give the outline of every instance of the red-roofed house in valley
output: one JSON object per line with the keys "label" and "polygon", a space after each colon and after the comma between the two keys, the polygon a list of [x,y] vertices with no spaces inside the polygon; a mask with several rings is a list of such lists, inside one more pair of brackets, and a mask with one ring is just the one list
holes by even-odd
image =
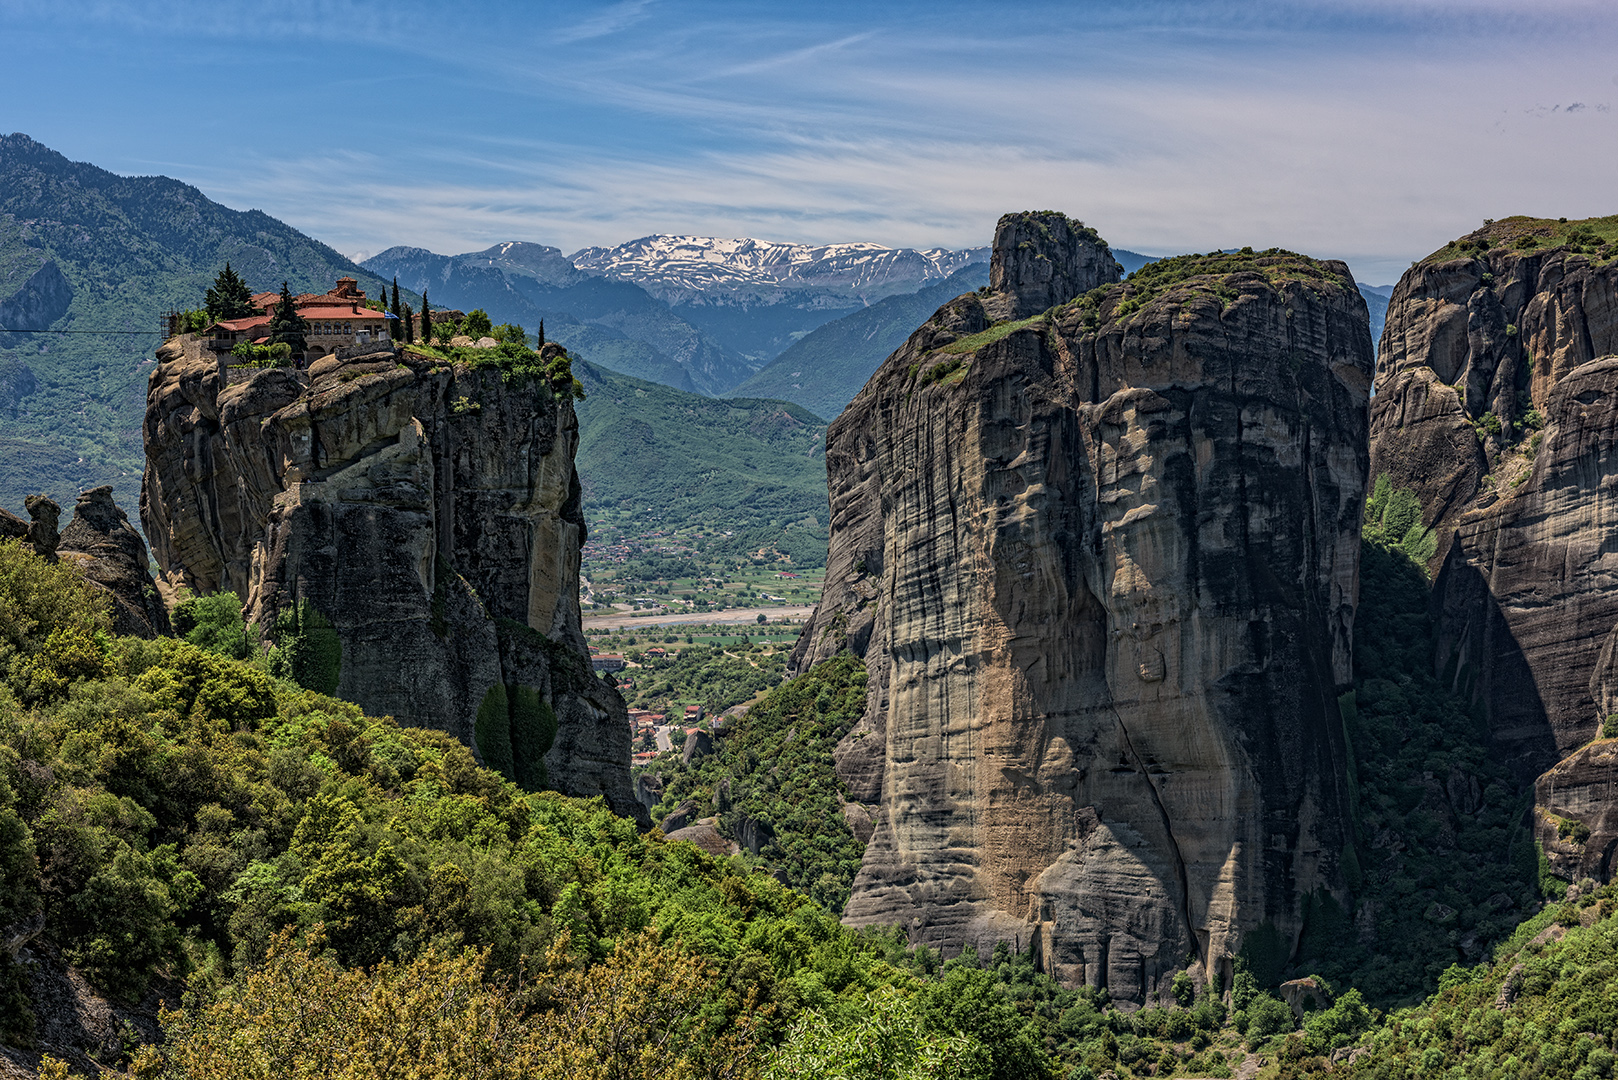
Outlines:
{"label": "red-roofed house in valley", "polygon": [[703,706],[699,705],[686,705],[684,711],[684,717],[687,723],[693,723],[702,719],[704,713]]}
{"label": "red-roofed house in valley", "polygon": [[[309,355],[323,355],[340,347],[392,340],[391,326],[386,313],[366,306],[367,295],[358,289],[356,278],[339,278],[333,289],[325,294],[300,294],[293,300],[299,314],[310,326],[305,338]],[[240,342],[261,343],[267,341],[272,314],[281,297],[277,291],[254,294],[251,301],[261,314],[245,318],[215,322],[205,330],[210,348],[226,353]]]}

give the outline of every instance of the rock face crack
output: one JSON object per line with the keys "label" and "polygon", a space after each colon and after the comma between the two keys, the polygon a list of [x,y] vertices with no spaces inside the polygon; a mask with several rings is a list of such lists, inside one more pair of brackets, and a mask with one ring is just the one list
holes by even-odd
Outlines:
{"label": "rock face crack", "polygon": [[[1190,904],[1189,881],[1184,858],[1174,834],[1174,825],[1167,807],[1145,763],[1134,746],[1122,717],[1114,709],[1119,735],[1135,769],[1141,777],[1151,795],[1152,802],[1158,813],[1169,846],[1179,887],[1178,901],[1180,914],[1186,927],[1194,926]],[[1200,960],[1206,963],[1205,947],[1201,935],[1193,935],[1193,943],[1197,949]]]}

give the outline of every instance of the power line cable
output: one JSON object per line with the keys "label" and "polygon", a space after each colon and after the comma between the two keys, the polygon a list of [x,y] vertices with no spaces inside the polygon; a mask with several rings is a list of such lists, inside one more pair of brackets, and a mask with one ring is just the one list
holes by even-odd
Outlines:
{"label": "power line cable", "polygon": [[134,331],[124,330],[85,330],[63,329],[29,330],[11,329],[0,325],[0,333],[33,334],[76,334],[99,335],[138,335],[165,334],[163,330]]}

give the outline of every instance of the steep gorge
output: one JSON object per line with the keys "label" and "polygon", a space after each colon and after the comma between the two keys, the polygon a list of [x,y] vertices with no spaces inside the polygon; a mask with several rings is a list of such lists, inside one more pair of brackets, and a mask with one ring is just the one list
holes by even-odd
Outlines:
{"label": "steep gorge", "polygon": [[840,774],[877,820],[845,917],[850,923],[900,923],[914,940],[950,946],[1033,940],[1043,966],[1065,982],[1105,986],[1117,1000],[1148,1000],[1183,966],[1225,979],[1248,934],[1296,943],[1307,894],[1342,892],[1339,859],[1351,853],[1339,693],[1348,687],[1372,360],[1365,306],[1346,268],[1278,251],[1170,259],[1126,285],[1100,236],[1056,213],[1002,217],[995,237],[990,287],[947,303],[884,364],[827,433],[832,534],[825,593],[794,654],[798,671],[846,647],[865,657],[869,680],[866,714],[836,749]]}
{"label": "steep gorge", "polygon": [[334,634],[341,654],[323,657],[331,691],[372,713],[450,732],[474,748],[480,759],[531,787],[543,784],[573,795],[601,795],[619,813],[645,819],[628,786],[629,732],[625,705],[615,689],[593,676],[580,626],[577,573],[584,530],[574,459],[578,427],[569,393],[489,365],[453,363],[404,351],[354,349],[316,361],[306,370],[225,368],[190,337],[166,343],[150,380],[145,426],[147,461],[141,512],[166,591],[237,592],[247,617],[272,638],[298,637],[318,658],[320,633]]}

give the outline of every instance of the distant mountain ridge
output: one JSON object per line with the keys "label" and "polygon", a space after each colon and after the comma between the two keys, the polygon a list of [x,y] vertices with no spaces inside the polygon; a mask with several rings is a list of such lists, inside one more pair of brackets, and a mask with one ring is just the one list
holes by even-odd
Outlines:
{"label": "distant mountain ridge", "polygon": [[582,271],[635,282],[672,305],[772,304],[789,300],[794,292],[813,291],[856,297],[867,303],[899,292],[911,292],[945,278],[963,266],[988,260],[987,247],[961,250],[892,248],[863,242],[814,245],[769,242],[748,238],[721,238],[654,234],[609,248],[589,247],[574,253],[569,260]]}
{"label": "distant mountain ridge", "polygon": [[990,268],[986,260],[965,266],[941,282],[909,294],[891,296],[817,328],[780,354],[775,360],[733,390],[732,394],[792,401],[829,421],[836,418],[865,384],[887,356],[905,342],[916,326],[924,322],[935,310],[957,296],[988,284]]}
{"label": "distant mountain ridge", "polygon": [[548,338],[615,371],[713,397],[732,389],[760,366],[714,340],[636,284],[578,272],[554,247],[512,241],[473,253],[448,257],[415,247],[393,247],[366,260],[365,267],[419,293],[424,290],[436,308],[483,309],[495,323],[515,322],[533,333],[543,319]]}
{"label": "distant mountain ridge", "polygon": [[417,247],[396,246],[366,260],[364,266],[450,307],[485,309],[496,322],[512,321],[533,329],[543,317],[550,337],[613,371],[712,396],[728,394],[784,350],[826,323],[892,297],[934,286],[968,265],[986,264],[987,249],[906,249],[861,242],[814,246],[754,240],[657,234],[610,247],[589,247],[568,256],[550,245],[510,241],[476,252],[446,257]]}

